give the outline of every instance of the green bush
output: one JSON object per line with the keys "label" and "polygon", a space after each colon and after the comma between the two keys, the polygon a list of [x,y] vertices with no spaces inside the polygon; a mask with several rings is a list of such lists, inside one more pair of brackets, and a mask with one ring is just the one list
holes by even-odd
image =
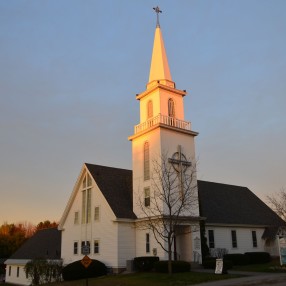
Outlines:
{"label": "green bush", "polygon": [[[204,259],[202,264],[205,269],[215,269],[216,267],[216,259],[218,258],[214,257],[209,257]],[[232,261],[224,259],[223,260],[223,266],[225,270],[227,270],[232,269],[233,264]]]}
{"label": "green bush", "polygon": [[[189,262],[181,261],[172,261],[172,272],[174,273],[185,272],[189,272],[191,268],[190,264]],[[159,261],[154,264],[154,268],[156,272],[164,273],[168,273],[168,261]]]}
{"label": "green bush", "polygon": [[101,276],[106,275],[107,271],[105,264],[97,260],[92,260],[91,264],[86,268],[83,266],[80,260],[79,260],[69,264],[63,268],[62,273],[63,279],[66,281],[76,280],[80,279],[97,277]]}
{"label": "green bush", "polygon": [[231,261],[233,265],[245,265],[249,264],[249,257],[247,255],[238,253],[239,254],[228,254],[224,255],[224,259],[227,260]]}
{"label": "green bush", "polygon": [[151,271],[153,269],[154,265],[154,263],[159,261],[159,257],[155,256],[145,256],[141,257],[135,257],[134,260],[134,264],[135,270],[142,272],[145,271]]}
{"label": "green bush", "polygon": [[244,254],[248,257],[250,265],[251,264],[260,264],[267,263],[271,261],[271,257],[269,253],[267,252],[247,252]]}

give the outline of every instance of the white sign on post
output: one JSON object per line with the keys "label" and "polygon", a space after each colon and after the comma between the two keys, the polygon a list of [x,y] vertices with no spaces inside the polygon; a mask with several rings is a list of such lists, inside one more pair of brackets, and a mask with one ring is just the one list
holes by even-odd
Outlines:
{"label": "white sign on post", "polygon": [[215,274],[222,274],[223,272],[223,259],[216,259],[216,263]]}

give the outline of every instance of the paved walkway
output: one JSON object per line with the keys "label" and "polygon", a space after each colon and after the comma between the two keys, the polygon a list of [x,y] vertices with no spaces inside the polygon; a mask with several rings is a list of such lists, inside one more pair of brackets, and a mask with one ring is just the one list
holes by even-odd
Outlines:
{"label": "paved walkway", "polygon": [[[247,277],[229,279],[217,281],[208,282],[199,284],[191,285],[194,286],[270,286],[268,285],[275,286],[285,286],[286,284],[286,273],[265,273],[251,272],[231,271],[231,270],[227,272],[230,274],[234,274],[247,275]],[[208,271],[200,270],[198,271],[202,272],[206,272]]]}

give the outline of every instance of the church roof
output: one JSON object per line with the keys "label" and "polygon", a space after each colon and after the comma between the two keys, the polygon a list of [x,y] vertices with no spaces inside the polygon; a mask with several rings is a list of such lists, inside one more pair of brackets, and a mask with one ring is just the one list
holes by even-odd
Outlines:
{"label": "church roof", "polygon": [[135,219],[136,217],[132,209],[133,208],[132,193],[132,171],[130,170],[116,168],[97,165],[89,164],[87,163],[85,164],[89,171],[108,203],[112,209],[114,213],[117,218],[122,218]]}
{"label": "church roof", "polygon": [[199,199],[201,216],[206,217],[206,223],[209,224],[247,225],[268,226],[281,226],[286,224],[282,219],[254,194],[249,189],[245,187],[202,181],[198,181]]}
{"label": "church roof", "polygon": [[43,229],[38,231],[21,246],[9,259],[34,259],[38,258],[47,259],[61,259],[61,232],[56,228],[49,228],[47,229]]}

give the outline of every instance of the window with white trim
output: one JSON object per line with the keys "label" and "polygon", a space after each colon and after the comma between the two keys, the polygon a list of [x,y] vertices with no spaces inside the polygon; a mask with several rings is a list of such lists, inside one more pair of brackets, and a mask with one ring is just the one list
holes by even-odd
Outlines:
{"label": "window with white trim", "polygon": [[99,243],[100,245],[99,240],[94,240],[94,254],[99,254],[100,249],[99,248]]}
{"label": "window with white trim", "polygon": [[256,248],[257,246],[257,238],[256,231],[252,231],[252,239],[253,247]]}
{"label": "window with white trim", "polygon": [[209,245],[209,248],[215,248],[214,234],[214,230],[208,230]]}
{"label": "window with white trim", "polygon": [[149,100],[147,104],[147,119],[149,119],[153,117],[153,104],[151,100]]}
{"label": "window with white trim", "polygon": [[77,255],[78,253],[78,242],[76,242],[78,241],[74,242],[73,249],[73,254]]}
{"label": "window with white trim", "polygon": [[149,142],[146,141],[144,144],[144,180],[149,180],[150,178],[150,163],[149,146]]}
{"label": "window with white trim", "polygon": [[146,187],[145,189],[144,187],[144,203],[145,207],[149,207],[150,205],[150,187]]}
{"label": "window with white trim", "polygon": [[168,116],[171,117],[175,117],[175,110],[174,101],[171,97],[168,101]]}
{"label": "window with white trim", "polygon": [[236,230],[232,230],[231,233],[232,242],[232,246],[233,248],[237,248],[237,237]]}
{"label": "window with white trim", "polygon": [[94,209],[94,221],[99,221],[100,217],[100,210],[99,206],[96,206]]}
{"label": "window with white trim", "polygon": [[74,214],[74,224],[79,224],[79,213],[77,210]]}
{"label": "window with white trim", "polygon": [[149,233],[146,233],[146,253],[150,253],[150,237]]}

